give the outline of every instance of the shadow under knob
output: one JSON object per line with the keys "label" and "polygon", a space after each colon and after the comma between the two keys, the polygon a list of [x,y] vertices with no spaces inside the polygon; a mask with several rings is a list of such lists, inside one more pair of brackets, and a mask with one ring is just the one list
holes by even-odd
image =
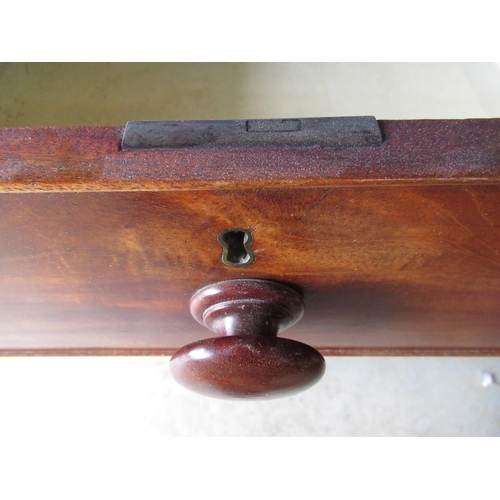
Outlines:
{"label": "shadow under knob", "polygon": [[171,359],[170,366],[173,377],[183,386],[195,392],[208,396],[223,398],[270,398],[295,394],[315,384],[322,376],[325,370],[324,358],[316,349],[295,340],[278,338],[277,334],[296,323],[302,316],[304,308],[301,296],[290,287],[271,281],[256,279],[236,279],[213,284],[199,290],[192,297],[190,307],[193,318],[219,336],[191,343],[178,350]]}

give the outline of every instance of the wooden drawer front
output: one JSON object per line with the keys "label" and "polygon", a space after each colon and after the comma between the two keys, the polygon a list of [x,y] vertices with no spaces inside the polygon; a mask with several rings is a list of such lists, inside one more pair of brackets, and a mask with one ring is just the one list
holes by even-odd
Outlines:
{"label": "wooden drawer front", "polygon": [[[325,354],[500,354],[500,185],[478,184],[335,186],[216,190],[4,193],[0,195],[0,349],[2,353],[169,354],[188,342],[206,337],[208,332],[189,316],[189,298],[198,288],[220,280],[244,277],[273,279],[300,287],[304,295],[306,316],[285,335],[318,348]],[[256,261],[248,267],[229,267],[221,261],[222,248],[217,239],[219,232],[233,227],[250,230]]]}

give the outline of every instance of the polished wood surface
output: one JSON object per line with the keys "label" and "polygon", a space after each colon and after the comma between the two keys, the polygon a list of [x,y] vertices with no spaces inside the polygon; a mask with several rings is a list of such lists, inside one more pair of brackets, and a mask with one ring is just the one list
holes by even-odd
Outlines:
{"label": "polished wood surface", "polygon": [[[307,312],[288,337],[311,345],[325,354],[500,354],[500,120],[472,120],[445,122],[439,121],[382,122],[385,142],[382,147],[340,151],[306,148],[302,150],[131,152],[119,152],[120,129],[102,128],[38,129],[0,130],[0,352],[5,354],[171,354],[184,344],[208,337],[205,328],[195,322],[189,312],[189,300],[196,290],[216,281],[245,277],[277,280],[301,289]],[[230,267],[221,262],[223,248],[216,238],[222,231],[238,227],[251,232],[255,263],[245,267]]]}

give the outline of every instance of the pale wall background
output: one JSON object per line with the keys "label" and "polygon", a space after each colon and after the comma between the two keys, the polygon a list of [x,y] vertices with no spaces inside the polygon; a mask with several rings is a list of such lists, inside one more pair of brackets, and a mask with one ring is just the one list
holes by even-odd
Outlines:
{"label": "pale wall background", "polygon": [[[209,399],[189,393],[172,381],[168,369],[168,357],[111,358],[0,358],[0,434],[79,436],[140,435],[163,436],[500,436],[500,384],[482,385],[484,371],[500,376],[500,358],[327,358],[327,373],[321,382],[310,390],[297,396],[266,402],[234,402]],[[151,119],[225,119],[373,115],[379,119],[454,118],[500,117],[500,69],[497,63],[239,63],[213,64],[147,63],[53,64],[0,63],[0,126],[9,127],[64,125],[124,125],[128,120]]]}

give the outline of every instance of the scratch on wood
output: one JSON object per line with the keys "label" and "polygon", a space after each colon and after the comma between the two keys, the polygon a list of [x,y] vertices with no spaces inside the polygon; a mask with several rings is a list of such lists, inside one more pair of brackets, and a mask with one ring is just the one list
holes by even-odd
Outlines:
{"label": "scratch on wood", "polygon": [[303,221],[316,206],[327,196],[329,192],[331,192],[333,188],[328,188],[318,200],[313,203],[299,220],[292,229],[289,233],[282,241],[283,242],[287,240],[293,233]]}
{"label": "scratch on wood", "polygon": [[483,210],[478,199],[477,198],[475,192],[474,194],[474,189],[468,188],[464,189],[471,197],[476,207],[478,215],[481,216],[479,217],[490,226],[492,231],[496,234],[499,234],[494,223],[487,215],[489,214]]}

